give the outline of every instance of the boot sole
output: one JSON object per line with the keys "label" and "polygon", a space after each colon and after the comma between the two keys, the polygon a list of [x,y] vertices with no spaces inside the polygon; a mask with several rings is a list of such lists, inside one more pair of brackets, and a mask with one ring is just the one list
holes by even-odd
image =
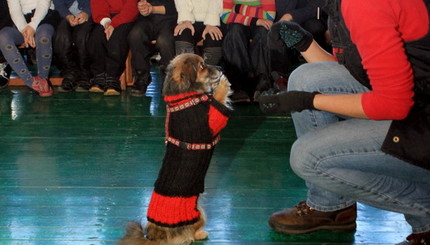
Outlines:
{"label": "boot sole", "polygon": [[100,93],[104,93],[104,90],[101,89],[97,87],[92,87],[88,90],[91,92]]}
{"label": "boot sole", "polygon": [[106,96],[115,96],[120,95],[120,92],[117,91],[113,89],[109,89],[103,94]]}
{"label": "boot sole", "polygon": [[324,225],[313,227],[292,227],[286,226],[282,224],[276,223],[269,221],[269,224],[272,229],[278,232],[288,234],[304,234],[309,233],[320,230],[342,231],[352,231],[356,229],[356,222],[346,224],[338,225]]}

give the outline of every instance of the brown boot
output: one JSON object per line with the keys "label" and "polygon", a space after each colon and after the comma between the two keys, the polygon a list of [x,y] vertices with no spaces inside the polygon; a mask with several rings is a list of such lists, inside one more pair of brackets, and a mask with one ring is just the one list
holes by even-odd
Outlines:
{"label": "brown boot", "polygon": [[397,244],[398,245],[430,245],[430,231],[426,231],[428,232],[420,233],[414,233],[410,235],[406,238],[408,240]]}
{"label": "brown boot", "polygon": [[300,234],[312,232],[318,230],[324,229],[342,231],[354,230],[356,227],[356,220],[357,212],[356,205],[340,210],[329,212],[324,212],[318,211],[307,206],[306,202],[303,201],[293,208],[277,212],[272,215],[269,220],[269,225],[275,230],[282,233],[291,234]]}

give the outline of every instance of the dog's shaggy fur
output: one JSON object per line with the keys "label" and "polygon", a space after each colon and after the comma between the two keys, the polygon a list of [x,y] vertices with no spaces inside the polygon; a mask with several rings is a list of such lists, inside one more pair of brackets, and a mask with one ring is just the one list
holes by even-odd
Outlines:
{"label": "dog's shaggy fur", "polygon": [[[231,110],[229,95],[231,95],[230,84],[228,80],[217,67],[205,64],[203,58],[194,54],[182,54],[175,57],[168,66],[163,88],[163,95],[166,96],[182,94],[193,92],[204,93],[209,93],[213,95],[213,98]],[[199,220],[195,223],[172,228],[168,227],[160,226],[149,221],[144,228],[139,223],[133,222],[129,223],[127,228],[126,235],[119,241],[119,245],[186,245],[191,243],[196,240],[206,239],[209,233],[203,230],[206,220],[205,214],[201,207],[198,207],[200,214]]]}

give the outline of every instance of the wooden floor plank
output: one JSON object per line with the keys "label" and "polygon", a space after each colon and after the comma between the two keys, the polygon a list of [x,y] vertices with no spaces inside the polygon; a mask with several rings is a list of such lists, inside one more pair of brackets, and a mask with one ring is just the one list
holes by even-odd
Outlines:
{"label": "wooden floor plank", "polygon": [[[164,154],[164,129],[165,111],[164,104],[153,83],[148,97],[138,98],[125,94],[115,97],[106,97],[100,94],[80,93],[55,93],[51,98],[41,98],[24,87],[14,87],[0,91],[0,210],[0,244],[63,245],[113,244],[124,234],[124,226],[127,220],[144,220],[152,189]],[[358,210],[357,231],[342,233],[323,231],[305,235],[283,235],[272,231],[266,222],[271,213],[294,205],[307,197],[305,183],[293,173],[289,166],[289,150],[295,139],[295,133],[291,118],[284,116],[267,116],[262,114],[256,104],[237,105],[216,149],[206,179],[206,192],[202,197],[202,203],[207,211],[209,239],[195,244],[220,245],[277,245],[282,244],[299,245],[334,244],[361,245],[386,245],[398,243],[411,232],[402,215],[384,211],[359,204]]]}

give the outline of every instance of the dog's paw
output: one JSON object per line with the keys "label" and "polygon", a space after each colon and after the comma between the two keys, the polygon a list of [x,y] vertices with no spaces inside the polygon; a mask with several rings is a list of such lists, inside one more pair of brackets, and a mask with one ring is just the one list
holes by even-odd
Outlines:
{"label": "dog's paw", "polygon": [[223,104],[227,104],[228,100],[228,96],[231,95],[232,92],[230,87],[231,85],[226,76],[224,74],[220,79],[219,85],[217,86],[215,91],[214,92],[214,99]]}
{"label": "dog's paw", "polygon": [[195,240],[201,240],[206,239],[209,235],[210,234],[206,231],[202,230],[199,230],[195,232],[194,237]]}

